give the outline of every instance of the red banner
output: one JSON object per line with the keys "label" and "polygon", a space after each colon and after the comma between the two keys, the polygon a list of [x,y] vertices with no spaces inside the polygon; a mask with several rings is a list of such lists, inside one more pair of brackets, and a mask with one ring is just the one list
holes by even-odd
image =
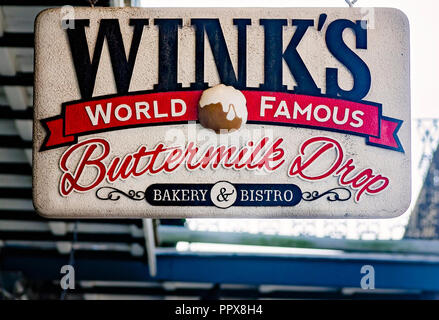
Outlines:
{"label": "red banner", "polygon": [[[65,103],[62,107],[62,112],[60,116],[45,119],[41,122],[48,132],[41,150],[45,150],[73,144],[77,142],[78,136],[113,130],[125,129],[143,126],[181,124],[197,120],[197,107],[202,91],[177,91],[170,92],[135,94],[113,97],[102,97],[87,101]],[[381,116],[381,105],[367,102],[356,102],[319,96],[311,96],[277,92],[249,91],[242,91],[247,100],[248,118],[247,124],[264,124],[286,126],[296,126],[313,129],[333,131],[365,137],[368,144],[403,152],[397,133],[403,121]]]}

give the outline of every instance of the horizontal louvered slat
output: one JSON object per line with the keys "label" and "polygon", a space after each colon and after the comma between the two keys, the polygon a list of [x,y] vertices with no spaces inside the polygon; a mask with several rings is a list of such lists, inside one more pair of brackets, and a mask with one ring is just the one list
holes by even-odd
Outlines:
{"label": "horizontal louvered slat", "polygon": [[25,110],[15,110],[10,107],[10,106],[1,105],[0,108],[0,119],[13,119],[28,120],[32,120],[33,118],[33,108],[29,107]]}
{"label": "horizontal louvered slat", "polygon": [[21,136],[17,135],[6,136],[4,135],[0,135],[0,148],[14,148],[27,149],[31,149],[32,147],[32,141],[28,141],[24,140]]}
{"label": "horizontal louvered slat", "polygon": [[0,174],[10,174],[27,175],[31,175],[32,173],[32,169],[29,163],[26,162],[22,163],[4,162],[0,162]]}
{"label": "horizontal louvered slat", "polygon": [[[46,232],[42,231],[41,232],[35,231],[0,231],[0,239],[4,240],[21,240],[34,241],[32,240],[41,241],[51,241],[55,242],[60,241],[72,241],[72,234],[60,235],[55,235],[49,231]],[[145,239],[141,238],[132,237],[131,235],[123,234],[96,234],[98,233],[90,234],[82,233],[78,235],[78,242],[84,241],[87,242],[107,242],[130,243],[137,243],[143,245]]]}
{"label": "horizontal louvered slat", "polygon": [[[11,6],[48,6],[46,7],[59,6],[67,5],[76,6],[90,6],[89,1],[85,0],[2,0],[2,5]],[[110,2],[109,0],[98,0],[94,6],[109,6]]]}
{"label": "horizontal louvered slat", "polygon": [[1,36],[0,37],[0,47],[26,48],[33,48],[34,46],[34,34],[32,33],[16,33],[6,32]]}
{"label": "horizontal louvered slat", "polygon": [[16,221],[25,220],[34,221],[57,222],[62,222],[71,223],[77,221],[87,223],[94,223],[103,225],[110,224],[132,225],[141,228],[142,226],[142,219],[73,219],[47,219],[38,215],[35,211],[31,210],[27,211],[23,210],[0,210],[0,219],[11,220],[18,220]]}
{"label": "horizontal louvered slat", "polygon": [[0,75],[0,85],[7,86],[32,86],[33,84],[33,73],[17,73],[16,75],[12,76],[10,76]]}

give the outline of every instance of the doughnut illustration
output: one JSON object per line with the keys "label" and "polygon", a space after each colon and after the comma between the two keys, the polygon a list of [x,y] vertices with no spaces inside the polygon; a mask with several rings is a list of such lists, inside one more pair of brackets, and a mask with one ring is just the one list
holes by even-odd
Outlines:
{"label": "doughnut illustration", "polygon": [[248,113],[246,103],[246,99],[243,93],[232,86],[227,86],[223,84],[220,84],[208,89],[203,92],[199,101],[198,110],[198,117],[201,125],[206,128],[214,130],[217,134],[232,132],[241,128],[247,121]]}

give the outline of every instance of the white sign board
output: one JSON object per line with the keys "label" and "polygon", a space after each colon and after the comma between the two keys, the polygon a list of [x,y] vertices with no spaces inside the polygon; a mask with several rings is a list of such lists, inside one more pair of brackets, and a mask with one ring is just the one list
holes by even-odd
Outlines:
{"label": "white sign board", "polygon": [[37,18],[35,27],[34,162],[34,205],[39,213],[47,217],[249,217],[352,218],[390,218],[401,214],[409,207],[411,195],[409,47],[409,25],[406,16],[396,9],[326,8],[232,8],[213,9],[147,8],[78,8],[67,12],[62,9],[45,10]]}

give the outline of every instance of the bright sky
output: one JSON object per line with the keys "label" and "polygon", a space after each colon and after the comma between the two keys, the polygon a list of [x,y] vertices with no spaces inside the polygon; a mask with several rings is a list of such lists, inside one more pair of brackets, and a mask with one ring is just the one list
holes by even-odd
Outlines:
{"label": "bright sky", "polygon": [[[439,118],[439,108],[435,106],[436,96],[439,91],[439,38],[436,34],[436,26],[437,12],[439,8],[439,0],[422,0],[418,1],[408,0],[358,0],[354,7],[392,7],[400,9],[408,16],[410,24],[411,48],[411,102],[412,118]],[[140,0],[141,6],[152,7],[284,7],[349,7],[344,0],[272,0],[268,1],[256,0],[146,0]],[[412,175],[413,179],[412,198],[412,207],[415,202],[422,184],[423,170],[418,167],[421,151],[420,136],[416,133],[416,127],[412,127]],[[397,236],[380,230],[387,225],[391,227],[392,222],[396,225],[405,224],[409,216],[409,211],[401,217],[392,220],[368,221],[379,224],[377,233],[383,238],[398,238],[403,235],[400,231]],[[193,227],[199,229],[204,222],[194,219]],[[216,226],[223,224],[227,224],[227,221],[218,221]],[[249,225],[248,221],[243,221],[244,225]],[[284,220],[280,225],[286,225]],[[204,225],[205,229],[210,227]]]}

